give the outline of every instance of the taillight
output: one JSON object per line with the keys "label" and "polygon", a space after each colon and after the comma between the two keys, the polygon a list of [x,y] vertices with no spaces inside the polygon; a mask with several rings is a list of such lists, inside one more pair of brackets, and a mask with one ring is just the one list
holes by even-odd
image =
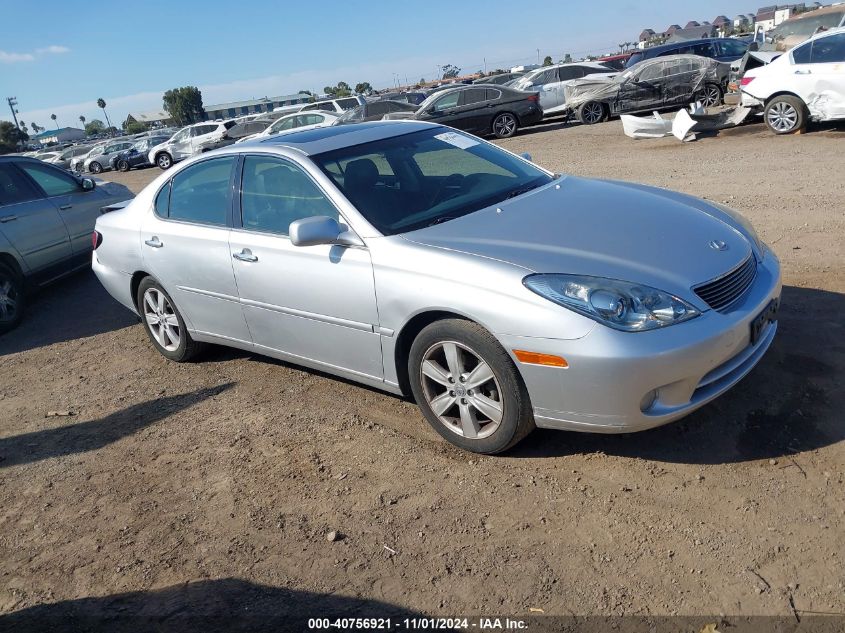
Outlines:
{"label": "taillight", "polygon": [[750,84],[755,78],[755,77],[751,76],[753,77],[745,77],[741,78],[740,82],[740,86],[746,86]]}
{"label": "taillight", "polygon": [[92,244],[93,250],[97,250],[97,249],[102,243],[103,238],[102,234],[95,230],[92,234]]}
{"label": "taillight", "polygon": [[528,95],[527,100],[533,102],[539,102],[539,94],[535,93],[533,93]]}

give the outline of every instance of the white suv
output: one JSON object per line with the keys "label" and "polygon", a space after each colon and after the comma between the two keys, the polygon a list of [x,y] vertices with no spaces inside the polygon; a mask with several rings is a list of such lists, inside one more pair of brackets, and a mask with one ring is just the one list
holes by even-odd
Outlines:
{"label": "white suv", "polygon": [[200,151],[203,144],[212,141],[220,140],[229,128],[233,127],[237,122],[230,120],[222,122],[201,122],[184,127],[167,141],[152,148],[148,154],[149,163],[156,165],[163,170],[170,168],[174,163],[187,158]]}
{"label": "white suv", "polygon": [[299,112],[303,112],[315,110],[322,110],[339,114],[356,107],[360,105],[366,105],[366,100],[362,97],[356,96],[325,100],[307,104],[300,108]]}
{"label": "white suv", "polygon": [[742,106],[763,109],[765,122],[775,134],[786,134],[804,129],[808,121],[828,121],[845,119],[845,28],[840,27],[820,33],[776,59],[768,65],[748,70],[741,80]]}

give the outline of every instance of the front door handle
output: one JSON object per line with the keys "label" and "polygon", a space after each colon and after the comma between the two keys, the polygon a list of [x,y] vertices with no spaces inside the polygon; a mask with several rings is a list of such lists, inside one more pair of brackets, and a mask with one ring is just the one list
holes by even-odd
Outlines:
{"label": "front door handle", "polygon": [[153,248],[159,248],[163,247],[163,243],[159,239],[157,236],[153,236],[150,240],[145,240],[145,244]]}
{"label": "front door handle", "polygon": [[812,74],[812,71],[810,70],[796,70],[794,73],[794,74],[799,75],[805,75]]}
{"label": "front door handle", "polygon": [[5,223],[17,220],[17,216],[15,215],[8,215],[0,217],[0,223]]}
{"label": "front door handle", "polygon": [[245,262],[258,262],[258,257],[252,254],[251,249],[242,249],[242,251],[238,253],[233,253],[233,258]]}
{"label": "front door handle", "polygon": [[62,210],[67,210],[72,208],[72,205],[70,204],[65,204],[67,205],[63,205],[59,206],[59,209]]}

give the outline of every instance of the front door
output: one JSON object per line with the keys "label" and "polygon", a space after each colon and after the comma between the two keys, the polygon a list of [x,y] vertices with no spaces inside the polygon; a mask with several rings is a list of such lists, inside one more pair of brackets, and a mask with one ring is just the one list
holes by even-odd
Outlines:
{"label": "front door", "polygon": [[174,159],[179,160],[186,158],[192,154],[191,138],[194,128],[190,127],[182,130],[175,135],[168,144],[168,149]]}
{"label": "front door", "polygon": [[239,302],[228,241],[232,182],[237,156],[226,156],[199,161],[179,172],[158,191],[153,208],[145,213],[140,236],[144,266],[163,286],[174,301],[187,322],[189,330],[241,343],[251,342]]}
{"label": "front door", "polygon": [[812,116],[825,120],[841,119],[845,117],[845,32],[818,38],[809,43],[794,49],[792,53],[794,63],[789,68],[789,84],[807,104]]}
{"label": "front door", "polygon": [[616,113],[622,113],[661,108],[663,103],[662,82],[662,73],[665,63],[661,60],[656,60],[646,65],[641,71],[630,78],[621,85],[614,111]]}
{"label": "front door", "polygon": [[278,157],[246,155],[243,164],[240,212],[230,238],[231,255],[242,306],[256,348],[293,360],[306,360],[371,378],[382,379],[383,371],[373,274],[369,251],[364,248],[323,245],[304,247],[293,246],[288,237],[290,222],[313,216],[331,216],[342,222],[337,210],[315,183],[298,165]]}
{"label": "front door", "polygon": [[101,213],[101,209],[106,203],[106,198],[97,190],[84,190],[79,182],[65,171],[43,164],[24,162],[19,166],[35,181],[58,212],[68,232],[73,255],[80,258],[88,255],[92,249],[91,236],[97,219]]}
{"label": "front door", "polygon": [[0,236],[4,236],[21,257],[28,268],[34,273],[44,270],[48,267],[71,258],[72,253],[67,230],[57,210],[12,163],[3,161],[0,165]]}

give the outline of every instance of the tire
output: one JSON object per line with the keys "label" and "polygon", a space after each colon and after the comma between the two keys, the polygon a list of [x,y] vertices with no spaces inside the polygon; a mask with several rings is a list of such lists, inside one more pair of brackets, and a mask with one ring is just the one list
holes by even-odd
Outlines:
{"label": "tire", "polygon": [[493,119],[491,126],[492,133],[499,139],[511,138],[516,132],[518,130],[519,124],[518,118],[513,113],[507,112],[502,112]]}
{"label": "tire", "polygon": [[95,161],[89,164],[89,171],[94,174],[98,174],[102,172],[103,170],[102,166],[99,162]]}
{"label": "tire", "polygon": [[792,95],[781,95],[775,97],[768,102],[764,111],[764,120],[771,131],[779,135],[788,134],[802,131],[806,129],[808,114],[806,104],[799,98]]}
{"label": "tire", "polygon": [[580,106],[578,109],[578,118],[581,123],[585,125],[593,125],[604,121],[607,117],[607,111],[603,103],[592,101],[588,101]]}
{"label": "tire", "polygon": [[22,319],[26,302],[25,290],[22,278],[13,270],[5,264],[0,263],[0,335],[17,327]]}
{"label": "tire", "polygon": [[122,172],[127,172],[130,170],[130,166],[128,162],[124,159],[122,159],[117,162],[117,169]]}
{"label": "tire", "polygon": [[160,152],[156,157],[156,164],[160,169],[165,170],[169,169],[173,165],[173,161],[172,157],[169,153],[165,152]]}
{"label": "tire", "polygon": [[700,101],[704,107],[716,107],[723,104],[723,93],[721,87],[715,84],[706,84],[703,90],[696,94],[694,100],[696,101]]}
{"label": "tire", "polygon": [[474,322],[458,319],[445,319],[431,324],[420,332],[411,346],[407,368],[413,394],[426,420],[442,437],[459,448],[476,453],[495,454],[512,448],[535,428],[530,399],[516,367],[508,354],[488,331]]}
{"label": "tire", "polygon": [[137,303],[143,325],[153,345],[164,357],[177,362],[186,362],[195,357],[203,348],[203,344],[193,340],[186,327],[182,317],[171,298],[159,283],[151,277],[144,277],[139,286],[137,296]]}

